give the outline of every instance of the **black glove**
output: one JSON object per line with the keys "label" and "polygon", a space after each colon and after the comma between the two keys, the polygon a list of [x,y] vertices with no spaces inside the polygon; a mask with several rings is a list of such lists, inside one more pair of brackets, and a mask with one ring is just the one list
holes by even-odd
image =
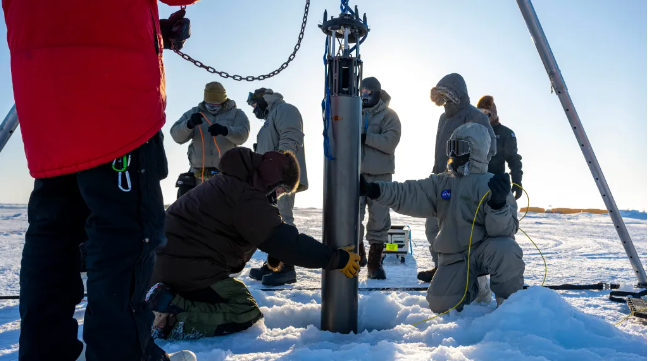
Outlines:
{"label": "black glove", "polygon": [[[520,198],[523,194],[524,193],[522,189],[516,185],[513,185],[512,189],[511,190],[516,200]],[[513,182],[516,183],[521,186],[521,182]]]}
{"label": "black glove", "polygon": [[190,36],[190,20],[184,17],[186,12],[183,8],[170,16],[169,19],[160,19],[160,28],[163,39],[163,44],[165,49],[172,49],[172,45],[178,50],[182,49],[185,42]]}
{"label": "black glove", "polygon": [[361,173],[360,180],[360,196],[363,197],[365,196],[371,199],[375,199],[379,198],[381,193],[379,185],[373,182],[367,182],[364,176]]}
{"label": "black glove", "polygon": [[361,145],[365,144],[366,140],[366,136],[368,135],[365,134],[361,134]]}
{"label": "black glove", "polygon": [[192,129],[196,126],[202,124],[203,122],[203,116],[199,113],[193,113],[190,118],[187,122],[187,128]]}
{"label": "black glove", "polygon": [[220,135],[227,136],[228,134],[228,128],[225,126],[221,125],[217,123],[213,123],[208,129],[208,130],[212,136],[216,136]]}
{"label": "black glove", "polygon": [[510,178],[507,173],[498,173],[493,176],[488,182],[488,186],[491,191],[491,196],[488,204],[492,209],[496,210],[500,209],[506,205],[506,199],[510,192],[511,187]]}

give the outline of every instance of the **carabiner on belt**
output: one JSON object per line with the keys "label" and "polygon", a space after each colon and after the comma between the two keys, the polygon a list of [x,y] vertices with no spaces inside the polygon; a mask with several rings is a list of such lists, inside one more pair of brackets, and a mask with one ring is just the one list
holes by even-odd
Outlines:
{"label": "carabiner on belt", "polygon": [[[131,158],[130,152],[128,155],[124,155],[123,157],[114,159],[111,167],[118,173],[118,188],[124,192],[128,192],[132,189],[131,184],[128,168],[130,164]],[[124,173],[127,185],[127,189],[122,186],[122,175]]]}

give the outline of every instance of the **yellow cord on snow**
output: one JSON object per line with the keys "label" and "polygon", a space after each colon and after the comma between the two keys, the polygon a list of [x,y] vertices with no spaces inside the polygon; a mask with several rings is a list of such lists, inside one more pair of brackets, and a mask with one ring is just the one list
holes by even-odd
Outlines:
{"label": "yellow cord on snow", "polygon": [[543,280],[541,286],[544,286],[544,284],[546,280],[547,274],[547,266],[546,261],[542,253],[537,245],[528,235],[525,231],[520,228],[519,229],[531,242],[536,248],[540,254],[542,258],[544,263],[544,267],[545,271]]}
{"label": "yellow cord on snow", "polygon": [[[474,218],[472,224],[470,237],[469,242],[468,251],[467,268],[466,285],[464,293],[460,301],[456,305],[444,312],[429,318],[412,324],[414,326],[431,320],[446,314],[460,305],[466,297],[469,283],[469,276],[470,260],[471,248],[473,232],[476,221],[477,215],[483,201],[490,192],[490,190],[488,190],[481,199],[477,207]],[[539,248],[531,239],[526,232],[520,229],[529,239],[534,245],[538,250],[544,262],[545,270],[545,275],[542,284],[543,286],[546,279],[547,272],[547,268],[546,261]],[[527,197],[528,203],[525,213],[519,221],[525,218],[528,212],[530,204],[530,198],[526,190],[516,183],[511,183],[516,186],[517,186],[524,191]]]}
{"label": "yellow cord on snow", "polygon": [[633,311],[628,315],[614,325],[617,326],[622,323],[630,317],[634,315],[634,314],[638,312],[642,312],[648,310],[646,308],[642,309],[641,309]]}

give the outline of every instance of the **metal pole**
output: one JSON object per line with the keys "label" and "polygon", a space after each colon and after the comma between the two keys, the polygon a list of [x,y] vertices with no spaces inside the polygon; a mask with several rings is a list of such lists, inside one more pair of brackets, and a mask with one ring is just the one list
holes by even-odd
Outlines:
{"label": "metal pole", "polygon": [[14,132],[17,128],[19,124],[16,108],[15,103],[3,121],[0,125],[0,153]]}
{"label": "metal pole", "polygon": [[593,150],[570,96],[566,85],[534,9],[530,0],[516,0],[550,79],[552,86],[560,100],[567,117],[589,167],[601,195],[614,224],[633,269],[638,280],[638,287],[646,288],[646,273],[618,209]]}

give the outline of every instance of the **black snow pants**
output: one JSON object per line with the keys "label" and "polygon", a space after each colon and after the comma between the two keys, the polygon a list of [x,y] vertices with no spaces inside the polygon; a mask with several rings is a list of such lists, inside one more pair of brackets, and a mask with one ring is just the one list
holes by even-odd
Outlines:
{"label": "black snow pants", "polygon": [[[155,258],[155,250],[166,242],[164,227],[165,216],[160,181],[167,176],[167,162],[160,133],[130,153],[130,164],[127,169],[130,180],[130,188],[125,173],[114,170],[112,162],[87,170],[72,174],[36,180],[28,205],[29,226],[26,234],[20,273],[20,304],[21,326],[19,361],[41,361],[45,360],[74,361],[81,354],[82,344],[78,339],[78,324],[74,316],[75,306],[83,300],[84,290],[80,274],[80,259],[79,244],[87,240],[87,284],[88,302],[83,324],[83,338],[87,346],[86,357],[88,361],[114,360],[127,361],[152,360],[151,352],[160,353],[150,338],[153,314],[144,300],[151,276]],[[117,186],[120,179],[123,190]]]}

